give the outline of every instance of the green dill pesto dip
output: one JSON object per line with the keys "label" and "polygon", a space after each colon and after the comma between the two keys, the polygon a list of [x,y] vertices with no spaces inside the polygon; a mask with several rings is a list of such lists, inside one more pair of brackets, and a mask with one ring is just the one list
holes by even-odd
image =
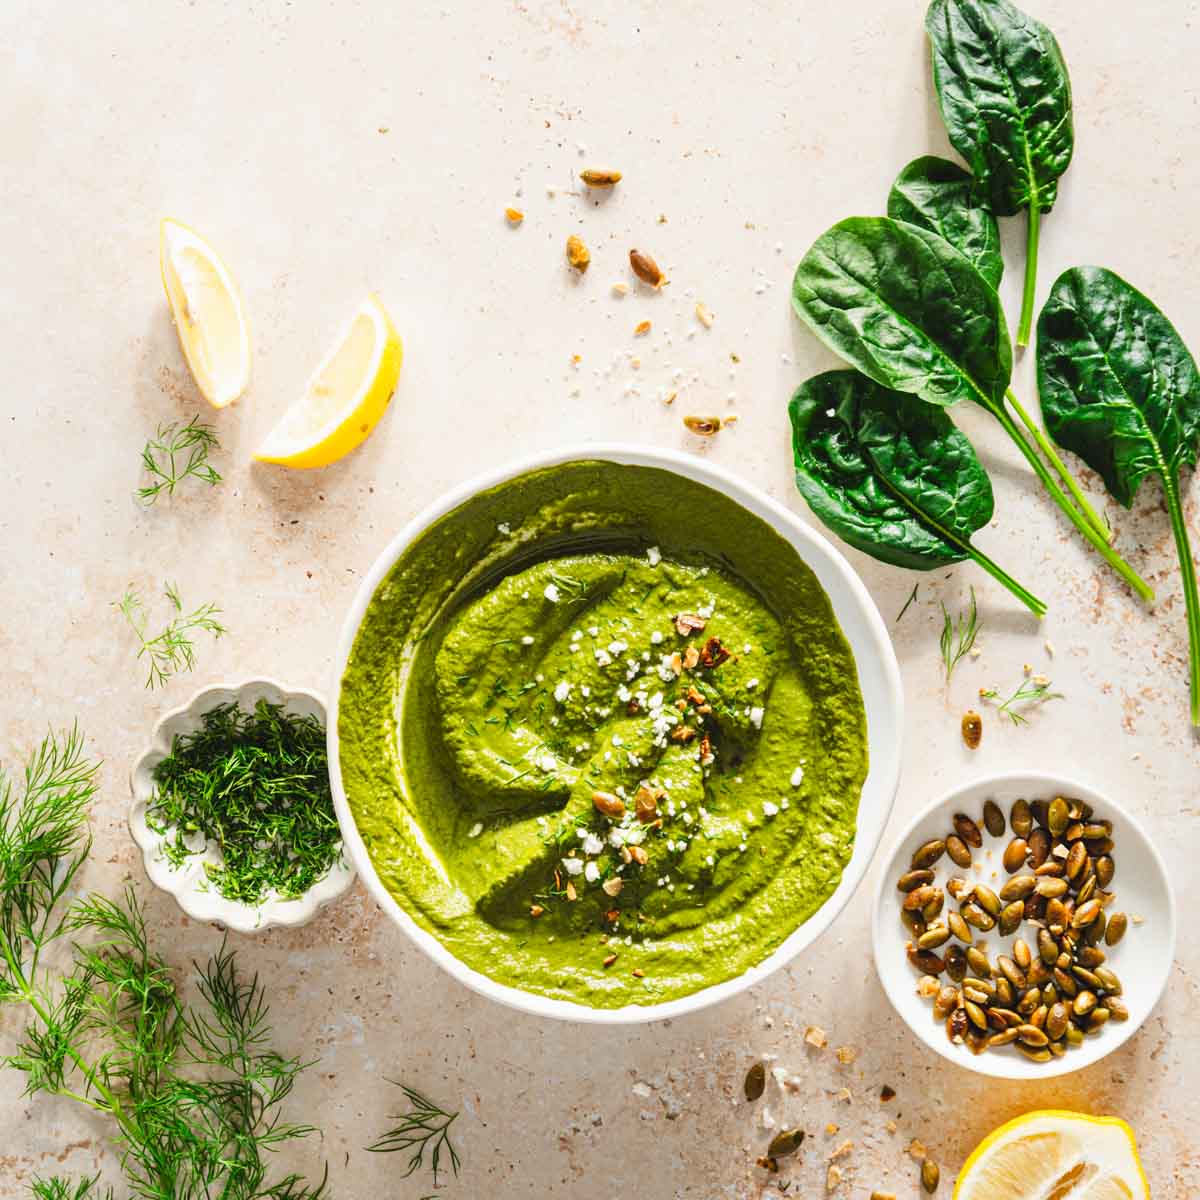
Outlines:
{"label": "green dill pesto dip", "polygon": [[766,523],[715,491],[666,471],[604,462],[574,462],[533,472],[477,495],[427,529],[403,554],[376,591],[361,623],[341,685],[338,725],[344,791],[378,875],[399,905],[464,963],[499,983],[596,1008],[658,1003],[734,977],[768,956],[832,894],[852,853],[859,796],[868,768],[864,709],[851,650],[813,573]]}

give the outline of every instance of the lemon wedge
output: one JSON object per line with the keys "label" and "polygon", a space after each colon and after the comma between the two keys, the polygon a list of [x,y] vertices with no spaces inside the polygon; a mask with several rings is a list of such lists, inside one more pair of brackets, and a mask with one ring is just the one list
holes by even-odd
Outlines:
{"label": "lemon wedge", "polygon": [[255,454],[256,459],[296,468],[315,468],[330,464],[362,444],[381,418],[397,385],[402,359],[402,342],[381,302],[373,294],[357,309],[334,346],[310,378],[304,395],[287,410]]}
{"label": "lemon wedge", "polygon": [[1127,1200],[1150,1200],[1150,1191],[1138,1157],[1133,1130],[1119,1118],[1090,1116],[1061,1110],[1032,1111],[1001,1126],[979,1144],[959,1174],[953,1200]]}
{"label": "lemon wedge", "polygon": [[160,223],[160,266],[164,286],[182,349],[200,393],[215,407],[222,408],[239,398],[246,390],[250,377],[250,347],[248,330],[238,289],[227,266],[207,241],[189,227],[168,218]]}

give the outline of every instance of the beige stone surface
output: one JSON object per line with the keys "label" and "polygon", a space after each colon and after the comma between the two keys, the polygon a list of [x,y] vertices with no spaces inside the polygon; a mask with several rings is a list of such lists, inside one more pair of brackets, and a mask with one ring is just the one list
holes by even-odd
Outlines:
{"label": "beige stone surface", "polygon": [[[918,0],[615,3],[530,0],[492,4],[8,0],[0,9],[1,212],[0,754],[11,767],[47,728],[77,720],[104,766],[89,884],[136,883],[169,956],[181,965],[219,945],[220,931],[192,924],[147,884],[126,830],[127,771],[158,713],[209,681],[261,672],[326,689],[341,618],[361,577],[393,531],[442,490],[510,457],[570,440],[628,438],[709,455],[804,513],[792,486],[785,400],[799,380],[832,362],[788,311],[790,271],[812,239],[838,217],[881,209],[891,177],[913,156],[947,149],[931,96]],[[740,999],[686,1020],[613,1030],[544,1023],[500,1009],[447,980],[383,919],[361,889],[303,930],[235,940],[272,989],[281,1046],[317,1058],[290,1111],[325,1130],[294,1161],[307,1170],[327,1159],[336,1196],[422,1197],[428,1179],[400,1180],[400,1163],[362,1151],[393,1109],[397,1076],[458,1107],[463,1174],[438,1194],[465,1196],[634,1195],[650,1200],[823,1195],[828,1154],[849,1137],[838,1196],[917,1195],[916,1166],[903,1152],[916,1135],[943,1165],[943,1196],[969,1148],[996,1123],[1037,1105],[1123,1114],[1137,1127],[1157,1198],[1200,1194],[1196,1087],[1199,943],[1186,920],[1169,991],[1139,1036],[1103,1063],[1065,1079],[1025,1086],[984,1081],[925,1052],[892,1014],[868,961],[868,895],[874,872],[832,930],[789,969]],[[1108,789],[1145,820],[1167,861],[1185,913],[1196,908],[1198,746],[1187,724],[1183,603],[1160,489],[1151,481],[1129,515],[1107,502],[1121,548],[1160,591],[1149,613],[1069,533],[985,415],[961,413],[997,482],[997,521],[978,540],[1051,603],[1041,629],[985,576],[968,566],[920,578],[919,598],[893,630],[908,699],[906,770],[889,832],[935,794],[980,772],[1030,766],[1073,772]],[[1028,0],[1058,32],[1074,74],[1079,150],[1044,232],[1041,295],[1064,266],[1100,260],[1150,292],[1198,347],[1197,4],[1180,0]],[[252,393],[216,416],[225,485],[143,509],[134,502],[140,446],[158,423],[199,412],[157,280],[157,221],[167,214],[196,225],[225,253],[243,287],[255,344]],[[403,377],[390,412],[362,451],[320,474],[251,467],[249,451],[300,388],[325,343],[368,289],[382,294],[407,342]],[[0,1198],[24,1196],[33,1172],[113,1170],[104,1127],[65,1101],[22,1099],[17,1073],[0,1074]],[[150,595],[175,579],[187,604],[216,600],[231,632],[162,693],[145,692],[129,635],[110,605],[131,582]],[[982,684],[1014,685],[1029,661],[1066,695],[1017,729],[988,714],[982,748],[964,750],[957,722]],[[983,654],[942,686],[937,645],[941,600],[957,609],[972,584],[981,598]],[[772,1184],[756,1166],[767,1115],[810,1132],[803,1154]],[[753,1112],[736,1098],[746,1065],[767,1053],[798,1079]],[[660,294],[612,295],[632,245],[653,253],[672,281]],[[918,579],[851,554],[890,622]],[[682,414],[737,411],[741,422],[707,444],[684,433]],[[574,174],[586,164],[617,166],[626,178],[610,196],[578,195]],[[1004,300],[1015,313],[1023,223],[1010,221]],[[591,246],[591,271],[575,279],[563,263],[569,233]],[[806,1025],[829,1030],[829,1051],[803,1046]],[[1196,487],[1186,481],[1188,521],[1200,536]],[[1028,357],[1016,373],[1022,396],[1035,391]],[[18,1028],[13,1013],[0,1017],[5,1048]],[[692,314],[699,300],[716,315],[708,330]],[[517,230],[503,220],[508,204],[528,214]],[[860,1050],[853,1064],[837,1064],[837,1045]]]}

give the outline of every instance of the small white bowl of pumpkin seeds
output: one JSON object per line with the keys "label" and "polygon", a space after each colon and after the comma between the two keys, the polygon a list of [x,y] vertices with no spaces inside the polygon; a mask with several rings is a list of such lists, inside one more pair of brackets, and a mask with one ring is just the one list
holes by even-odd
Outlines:
{"label": "small white bowl of pumpkin seeds", "polygon": [[917,815],[895,844],[876,887],[873,914],[874,955],[879,976],[895,1010],[928,1047],[965,1069],[1000,1078],[1040,1079],[1075,1071],[1098,1061],[1132,1038],[1159,1000],[1172,967],[1176,935],[1175,903],[1163,861],[1138,822],[1104,794],[1077,781],[1045,772],[995,775],[955,789]]}

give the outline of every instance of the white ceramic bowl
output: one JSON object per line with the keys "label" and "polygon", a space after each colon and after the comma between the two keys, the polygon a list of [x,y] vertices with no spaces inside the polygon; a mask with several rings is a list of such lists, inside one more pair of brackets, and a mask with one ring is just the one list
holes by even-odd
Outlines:
{"label": "white ceramic bowl", "polygon": [[[1098,1061],[1125,1043],[1145,1021],[1164,990],[1174,957],[1176,922],[1174,900],[1164,863],[1138,822],[1107,796],[1076,780],[1034,771],[990,776],[956,789],[929,806],[912,821],[893,847],[877,883],[873,914],[874,956],[879,977],[896,1011],[925,1044],[954,1063],[983,1075],[1010,1079],[1043,1079],[1073,1072]],[[974,1054],[966,1045],[953,1045],[932,1012],[932,1002],[917,995],[918,974],[906,958],[907,930],[900,921],[897,881],[910,867],[912,852],[926,841],[953,832],[952,815],[962,811],[980,824],[984,846],[972,854],[986,865],[981,876],[955,867],[945,855],[936,866],[939,886],[954,872],[981,879],[997,890],[1007,875],[999,859],[1012,834],[992,839],[981,826],[984,801],[993,798],[1007,816],[1015,799],[1052,798],[1059,795],[1093,804],[1096,818],[1112,820],[1116,871],[1111,888],[1116,898],[1110,909],[1142,918],[1109,953],[1108,965],[1119,975],[1130,1019],[1121,1023],[1112,1022],[1060,1058],[1038,1065],[1009,1047]],[[975,935],[985,940],[992,959],[1018,935],[1002,939],[994,932]],[[1021,934],[1028,942],[1030,926],[1023,925]]]}
{"label": "white ceramic bowl", "polygon": [[[378,557],[363,582],[345,619],[331,690],[334,699],[328,724],[329,757],[335,807],[341,822],[346,849],[375,900],[419,947],[461,983],[488,997],[531,1014],[585,1022],[616,1024],[662,1019],[695,1011],[746,990],[790,961],[829,927],[863,878],[890,813],[899,779],[903,700],[898,665],[884,624],[866,589],[840,553],[781,504],[723,470],[690,455],[638,445],[600,444],[571,447],[530,457],[463,484],[427,508],[398,533]],[[356,827],[345,793],[340,770],[338,731],[338,700],[341,680],[358,628],[376,589],[408,546],[431,525],[477,493],[530,471],[580,460],[603,461],[668,470],[725,494],[762,519],[789,541],[820,581],[854,653],[868,721],[870,769],[862,791],[854,851],[836,891],[772,955],[742,975],[669,1002],[604,1009],[546,997],[501,984],[465,965],[409,916],[382,884]]]}
{"label": "white ceramic bowl", "polygon": [[153,770],[170,752],[174,736],[200,729],[203,714],[220,704],[237,701],[243,709],[252,709],[260,698],[300,716],[314,716],[325,724],[327,707],[317,694],[301,689],[293,689],[270,679],[258,678],[236,685],[216,684],[198,691],[187,705],[167,712],[156,724],[151,744],[136,761],[131,774],[132,803],[129,820],[132,836],[142,850],[146,872],[155,885],[173,895],[185,913],[196,920],[212,921],[242,933],[260,932],[274,925],[296,927],[312,919],[318,910],[344,893],[355,877],[355,870],[344,858],[335,863],[329,874],[296,900],[269,898],[257,907],[229,900],[208,886],[203,864],[216,858],[208,851],[191,857],[179,867],[172,866],[161,851],[165,836],[146,825],[146,810],[154,792]]}

